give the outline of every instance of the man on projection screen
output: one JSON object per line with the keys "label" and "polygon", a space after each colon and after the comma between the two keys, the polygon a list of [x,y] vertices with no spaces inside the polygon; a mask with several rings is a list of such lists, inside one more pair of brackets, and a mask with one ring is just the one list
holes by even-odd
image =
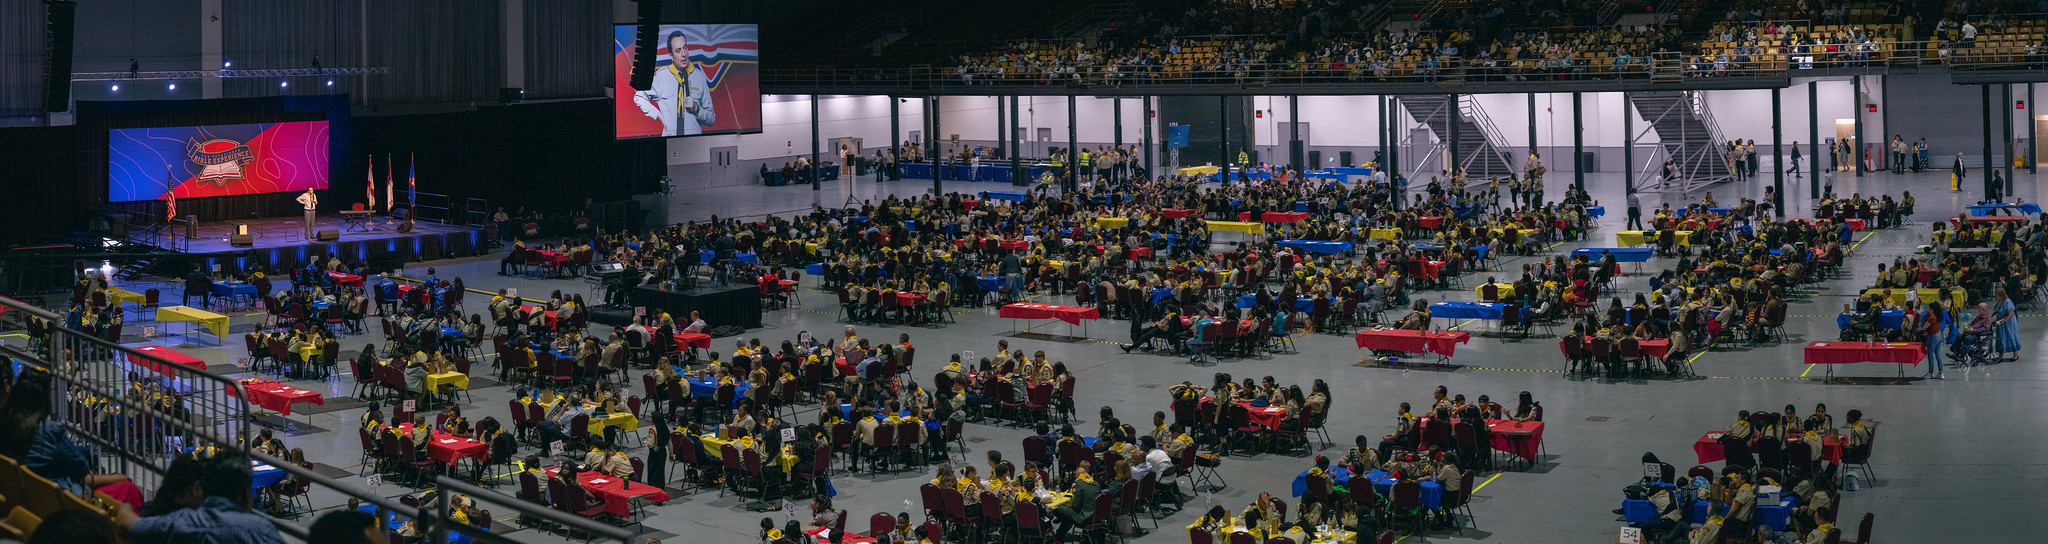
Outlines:
{"label": "man on projection screen", "polygon": [[660,121],[663,125],[662,136],[691,135],[702,134],[704,126],[715,124],[716,116],[713,105],[709,98],[709,85],[701,70],[689,61],[687,40],[680,31],[673,31],[666,37],[671,64],[655,76],[650,90],[634,93],[634,102],[647,117]]}

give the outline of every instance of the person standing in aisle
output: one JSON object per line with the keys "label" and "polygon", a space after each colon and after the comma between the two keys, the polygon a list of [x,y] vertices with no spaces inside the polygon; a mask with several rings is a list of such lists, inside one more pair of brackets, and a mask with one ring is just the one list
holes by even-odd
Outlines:
{"label": "person standing in aisle", "polygon": [[1626,198],[1627,208],[1627,217],[1625,227],[1628,230],[1643,230],[1641,218],[1640,202],[1638,193],[1632,192],[1627,194]]}
{"label": "person standing in aisle", "polygon": [[1951,192],[1960,192],[1960,186],[1965,179],[1967,171],[1963,161],[1963,154],[1958,152],[1954,163],[1952,169]]}

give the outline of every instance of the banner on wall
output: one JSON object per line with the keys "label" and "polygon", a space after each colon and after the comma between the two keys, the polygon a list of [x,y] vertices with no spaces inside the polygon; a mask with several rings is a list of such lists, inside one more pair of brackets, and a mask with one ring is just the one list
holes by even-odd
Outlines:
{"label": "banner on wall", "polygon": [[327,189],[329,170],[329,127],[327,121],[123,129],[110,130],[109,169],[109,202],[196,198]]}
{"label": "banner on wall", "polygon": [[[761,132],[761,111],[759,81],[758,26],[750,24],[714,24],[710,25],[660,25],[656,44],[636,44],[635,25],[616,25],[614,39],[614,100],[615,136],[619,139]],[[636,47],[656,47],[652,88],[641,92],[630,87],[632,60]]]}

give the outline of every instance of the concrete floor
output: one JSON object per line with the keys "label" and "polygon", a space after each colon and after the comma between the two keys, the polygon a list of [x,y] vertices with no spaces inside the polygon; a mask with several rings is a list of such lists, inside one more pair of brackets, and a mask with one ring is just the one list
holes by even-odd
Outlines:
{"label": "concrete floor", "polygon": [[[1346,336],[1311,335],[1298,340],[1299,352],[1198,366],[1168,355],[1124,354],[1112,344],[1058,342],[1011,338],[1012,323],[987,310],[967,312],[943,328],[861,326],[864,337],[908,333],[932,362],[964,349],[988,353],[1001,338],[1024,350],[1043,350],[1079,375],[1079,413],[1091,422],[1098,406],[1112,407],[1127,422],[1141,422],[1168,404],[1165,386],[1186,380],[1205,384],[1216,371],[1254,377],[1270,375],[1283,385],[1326,379],[1334,391],[1329,434],[1345,445],[1355,436],[1388,433],[1397,403],[1426,404],[1433,388],[1510,403],[1518,391],[1529,391],[1547,407],[1547,455],[1532,468],[1480,475],[1472,522],[1461,534],[1435,532],[1403,542],[1482,540],[1500,542],[1608,542],[1622,522],[1609,511],[1619,505],[1620,489],[1638,477],[1638,456],[1649,450],[1682,469],[1695,463],[1689,446],[1705,431],[1724,427],[1738,410],[1777,410],[1790,402],[1803,414],[1823,402],[1837,415],[1859,408],[1884,431],[1872,460],[1879,478],[1844,496],[1841,516],[1846,534],[1866,511],[1874,513],[1880,542],[2010,541],[2048,526],[2033,516],[2048,469],[2029,452],[2048,451],[2048,435],[2022,431],[2048,422],[2038,405],[2048,373],[2035,366],[2044,319],[2036,308],[2020,324],[2031,344],[2019,362],[1972,369],[1951,368],[1946,381],[1913,381],[1900,385],[1824,385],[1799,362],[1805,340],[1835,338],[1834,314],[1872,277],[1875,265],[1924,242],[1927,221],[1954,213],[1973,199],[1946,192],[1946,174],[1845,176],[1834,184],[1839,193],[1916,193],[1920,207],[1909,228],[1859,234],[1845,277],[1827,282],[1817,295],[1792,300],[1788,329],[1793,338],[1780,346],[1715,348],[1691,362],[1702,379],[1615,382],[1566,378],[1554,338],[1506,341],[1482,335],[1458,350],[1456,372],[1355,367],[1362,354]],[[669,221],[790,212],[888,194],[913,195],[931,190],[928,181],[840,182],[815,192],[804,186],[723,188],[669,196]],[[1186,512],[1170,516],[1140,542],[1184,542],[1184,527],[1212,503],[1239,510],[1262,490],[1286,496],[1293,476],[1311,464],[1311,458],[1271,454],[1227,459],[1222,471],[1230,487],[1195,499]],[[762,514],[745,512],[739,499],[700,492],[648,510],[645,525],[669,542],[752,542]],[[833,479],[852,526],[863,531],[870,513],[912,511],[917,486],[931,477],[930,468],[885,476],[841,475]],[[804,307],[767,313],[763,328],[747,333],[767,343],[840,327],[828,294],[807,290]],[[495,259],[431,263],[442,277],[461,277],[474,289],[518,287],[523,293],[588,292],[582,281],[497,277]],[[329,431],[285,438],[318,462],[353,470],[359,452],[356,434]],[[1612,211],[1590,243],[1559,244],[1556,254],[1584,245],[1608,246],[1623,216],[1620,174],[1591,174],[1587,188]],[[988,448],[1018,459],[1023,429],[968,424],[969,459],[979,460]],[[473,391],[472,421],[490,415],[509,422],[505,400],[517,396],[500,387]],[[1727,184],[1707,188],[1722,202],[1763,194],[1760,183]],[[229,347],[180,348],[209,361],[229,361],[244,354],[236,340]],[[317,427],[347,430],[360,409],[312,416]],[[2048,179],[2022,172],[2015,195],[2034,203]],[[1809,216],[1803,180],[1789,179],[1791,217]],[[1124,341],[1125,323],[1103,320],[1088,327],[1096,339]],[[1865,364],[1836,369],[1839,376],[1893,376],[1893,365]],[[344,379],[294,384],[344,397],[351,387]],[[526,542],[556,542],[559,537],[524,529],[507,535]],[[1645,206],[1691,201],[1677,194],[1643,194]],[[1468,290],[1422,293],[1428,299],[1471,300]],[[1643,290],[1646,274],[1631,274],[1619,282],[1622,291]],[[948,191],[991,190],[1004,185],[947,182]],[[337,494],[316,490],[315,506],[338,506]],[[392,496],[409,490],[389,483],[376,492]],[[1661,257],[1643,267],[1649,273],[1671,265]],[[1553,176],[1553,199],[1571,178]],[[362,488],[363,481],[350,475],[337,484]],[[936,367],[927,362],[917,374],[925,382]],[[1040,326],[1041,330],[1064,335],[1066,325]],[[1486,323],[1458,323],[1467,330],[1487,330]],[[1525,256],[1501,263],[1510,268],[1533,259]],[[255,321],[255,315],[237,315],[237,325]],[[1341,445],[1319,453],[1341,456]],[[344,347],[368,342],[352,336]]]}

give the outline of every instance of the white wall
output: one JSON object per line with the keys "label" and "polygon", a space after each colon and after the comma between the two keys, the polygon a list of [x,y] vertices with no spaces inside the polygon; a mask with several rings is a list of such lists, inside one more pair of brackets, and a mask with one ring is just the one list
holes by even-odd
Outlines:
{"label": "white wall", "polygon": [[[1869,77],[1864,80],[1862,98],[1854,98],[1850,80],[1815,80],[1808,78],[1795,78],[1791,86],[1783,90],[1780,105],[1782,137],[1787,147],[1797,141],[1801,147],[1811,147],[1811,125],[1807,83],[1815,81],[1819,115],[1819,132],[1823,142],[1835,136],[1835,125],[1837,119],[1854,119],[1859,104],[1879,104],[1880,114],[1863,113],[1865,139],[1872,143],[1889,140],[1881,114],[1886,108],[1879,78]],[[1731,90],[1706,92],[1704,100],[1726,138],[1754,140],[1768,152],[1771,140],[1771,90]]]}
{"label": "white wall", "polygon": [[[990,144],[998,139],[997,97],[981,96],[948,96],[940,100],[940,139],[945,140],[956,134],[965,145]],[[1067,98],[1055,96],[1033,97],[1018,97],[1016,118],[1026,135],[1024,150],[1025,156],[1041,156],[1046,144],[1037,141],[1038,128],[1051,128],[1051,146],[1064,147],[1068,140]],[[1078,127],[1076,138],[1085,146],[1109,145],[1115,141],[1114,104],[1111,98],[1077,97],[1075,104]],[[1122,107],[1122,141],[1127,145],[1142,143],[1144,117],[1142,100],[1124,97]],[[1006,127],[1011,114],[1004,105],[1002,122]],[[1155,132],[1155,139],[1164,137]]]}
{"label": "white wall", "polygon": [[[762,132],[757,134],[680,137],[667,140],[669,165],[699,164],[710,162],[710,149],[738,145],[738,158],[743,161],[783,159],[810,153],[811,145],[810,101],[806,95],[765,95],[762,106]],[[832,95],[819,98],[819,132],[821,153],[832,154],[827,143],[835,137],[863,137],[865,155],[871,155],[874,150],[888,145],[891,140],[889,103],[892,98],[887,96],[846,96]],[[923,126],[922,99],[911,98],[898,105],[900,120],[898,141]]]}

